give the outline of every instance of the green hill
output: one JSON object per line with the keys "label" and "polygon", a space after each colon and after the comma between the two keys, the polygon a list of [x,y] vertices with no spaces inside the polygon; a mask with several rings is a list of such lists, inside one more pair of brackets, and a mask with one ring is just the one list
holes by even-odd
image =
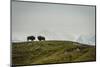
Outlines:
{"label": "green hill", "polygon": [[66,41],[34,41],[32,42],[26,42],[12,43],[12,64],[19,65],[35,64],[43,64],[58,63],[62,63],[66,62],[67,63],[71,62],[75,62],[79,61],[77,62],[83,61],[81,62],[86,61],[95,61],[96,59],[96,50],[95,46],[85,45],[87,44],[81,44],[76,42]]}

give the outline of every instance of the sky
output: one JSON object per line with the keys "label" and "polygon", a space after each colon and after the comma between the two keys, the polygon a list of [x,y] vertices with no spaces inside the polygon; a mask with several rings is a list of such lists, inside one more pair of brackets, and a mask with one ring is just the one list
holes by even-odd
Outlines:
{"label": "sky", "polygon": [[90,37],[91,39],[91,37],[95,38],[95,6],[85,6],[73,5],[65,4],[67,5],[61,4],[56,4],[50,3],[52,4],[44,3],[40,3],[32,2],[34,3],[28,2],[19,2],[13,1],[12,4],[12,41],[26,41],[27,36],[28,36],[32,35],[37,36],[41,35],[46,37],[46,40],[64,40],[77,41],[81,41],[77,39],[79,39],[83,37],[81,36],[86,37]]}

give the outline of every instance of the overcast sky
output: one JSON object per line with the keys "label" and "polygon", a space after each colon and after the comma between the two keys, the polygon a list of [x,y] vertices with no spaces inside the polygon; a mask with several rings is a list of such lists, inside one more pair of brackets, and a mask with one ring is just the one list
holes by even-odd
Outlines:
{"label": "overcast sky", "polygon": [[40,3],[36,3],[22,2],[17,2],[13,1],[12,4],[12,40],[25,40],[27,36],[33,35],[35,36],[40,35],[44,35],[49,41],[49,39],[54,40],[76,40],[76,38],[83,35],[87,35],[91,36],[95,35],[95,7],[93,6],[86,6],[70,5],[53,4]]}

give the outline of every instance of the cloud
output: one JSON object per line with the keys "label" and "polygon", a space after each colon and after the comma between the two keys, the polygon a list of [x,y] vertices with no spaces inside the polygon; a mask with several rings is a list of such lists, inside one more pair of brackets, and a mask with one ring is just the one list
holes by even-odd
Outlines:
{"label": "cloud", "polygon": [[95,35],[81,35],[77,40],[78,42],[91,45],[95,45]]}

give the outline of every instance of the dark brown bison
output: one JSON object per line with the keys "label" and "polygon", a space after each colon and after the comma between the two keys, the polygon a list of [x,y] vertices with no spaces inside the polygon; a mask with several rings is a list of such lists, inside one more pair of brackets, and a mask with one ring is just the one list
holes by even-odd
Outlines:
{"label": "dark brown bison", "polygon": [[28,36],[27,39],[28,42],[30,40],[33,41],[35,40],[35,37],[33,36]]}
{"label": "dark brown bison", "polygon": [[37,37],[39,41],[45,40],[45,37],[41,36],[39,36]]}

